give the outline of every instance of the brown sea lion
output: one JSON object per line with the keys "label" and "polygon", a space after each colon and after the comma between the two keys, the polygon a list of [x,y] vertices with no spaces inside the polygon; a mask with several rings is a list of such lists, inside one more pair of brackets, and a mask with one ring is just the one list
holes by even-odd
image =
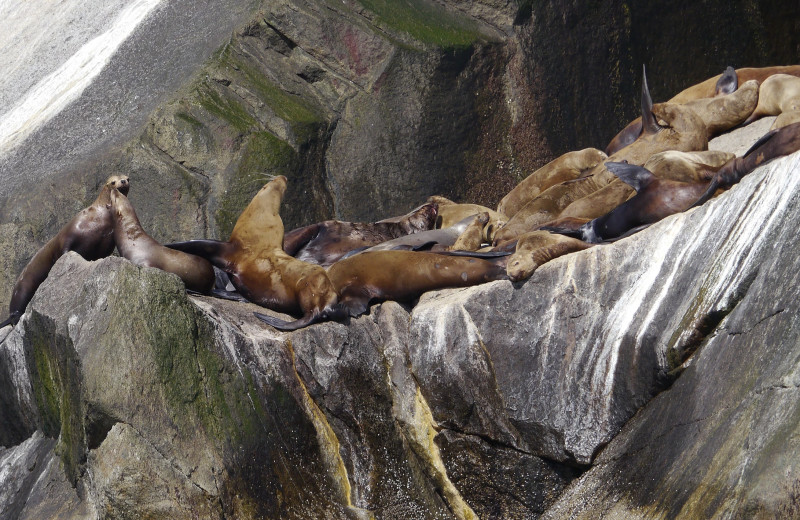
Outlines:
{"label": "brown sea lion", "polygon": [[112,253],[114,248],[113,225],[110,196],[111,190],[117,188],[122,194],[127,194],[130,186],[128,177],[122,174],[109,177],[94,202],[89,206],[82,210],[34,255],[18,277],[13,290],[9,308],[9,317],[0,326],[17,323],[37,289],[46,278],[55,262],[68,251],[75,251],[84,258],[91,261],[106,257]]}
{"label": "brown sea lion", "polygon": [[427,203],[408,214],[394,219],[390,222],[356,223],[330,220],[295,229],[284,236],[284,251],[298,259],[327,267],[349,252],[355,250],[376,245],[389,240],[427,230],[433,229],[437,218],[437,204]]}
{"label": "brown sea lion", "polygon": [[800,110],[800,77],[786,74],[776,74],[767,78],[760,87],[758,101],[757,105],[745,122],[747,124],[760,118],[766,116],[778,115],[782,113],[796,110]]}
{"label": "brown sea lion", "polygon": [[112,189],[110,195],[114,223],[113,237],[120,255],[135,264],[140,266],[157,268],[178,275],[184,283],[187,290],[193,291],[204,294],[209,294],[214,286],[216,278],[213,268],[207,260],[193,255],[165,247],[147,234],[142,227],[131,202],[116,189]]}
{"label": "brown sea lion", "polygon": [[604,215],[588,222],[576,230],[555,226],[548,226],[543,229],[571,236],[589,243],[596,243],[620,238],[631,231],[656,222],[670,215],[687,210],[707,188],[707,183],[688,183],[658,178],[645,168],[635,165],[617,162],[607,162],[606,167],[636,191],[636,195]]}
{"label": "brown sea lion", "polygon": [[545,165],[524,179],[503,198],[498,205],[497,211],[510,218],[521,208],[548,188],[557,184],[580,177],[585,172],[594,167],[607,158],[606,154],[594,148],[588,148],[583,150],[568,152]]}
{"label": "brown sea lion", "polygon": [[477,251],[484,242],[484,230],[489,221],[489,215],[486,211],[482,213],[474,216],[472,220],[458,237],[454,243],[446,249],[452,251]]}
{"label": "brown sea lion", "polygon": [[726,189],[737,183],[745,176],[759,166],[779,157],[788,155],[800,150],[800,121],[771,131],[761,138],[741,157],[737,157],[728,162],[717,172],[706,190],[692,206],[693,207],[701,205],[711,198],[718,189]]}
{"label": "brown sea lion", "polygon": [[323,267],[296,259],[285,252],[282,247],[284,232],[279,210],[287,185],[286,176],[278,176],[262,188],[251,201],[239,217],[227,242],[212,240],[195,240],[167,245],[168,247],[201,256],[228,274],[235,289],[249,301],[276,311],[293,314],[303,314],[300,319],[287,323],[275,318],[276,322],[287,326],[286,330],[292,330],[326,319],[339,319],[347,316],[337,305],[337,292]]}
{"label": "brown sea lion", "polygon": [[651,172],[658,178],[684,182],[709,182],[722,166],[735,157],[734,153],[716,150],[710,150],[695,152],[686,152],[670,150],[653,155],[644,163],[643,167]]}
{"label": "brown sea lion", "polygon": [[516,249],[513,255],[508,259],[507,274],[512,281],[519,281],[529,278],[538,267],[551,260],[570,253],[587,249],[593,245],[580,240],[546,231],[534,231],[522,235],[517,242]]}
{"label": "brown sea lion", "polygon": [[466,218],[472,216],[485,212],[489,213],[489,221],[484,228],[484,241],[490,242],[493,234],[495,230],[503,226],[508,220],[508,216],[484,206],[476,204],[460,203],[456,203],[442,196],[432,196],[428,198],[428,202],[432,202],[438,204],[439,216],[437,217],[436,228],[446,228],[454,225]]}
{"label": "brown sea lion", "polygon": [[[551,187],[517,212],[504,227],[495,232],[494,245],[514,240],[519,236],[559,217],[596,218],[608,212],[629,198],[633,193],[633,189],[622,183],[608,186],[617,178],[601,164],[591,170],[583,177]],[[643,85],[642,105],[645,131],[635,142],[614,154],[608,160],[618,162],[626,161],[632,164],[642,165],[654,154],[669,150],[690,151],[705,150],[707,146],[705,125],[693,111],[681,105],[666,103],[653,105],[644,80]]]}
{"label": "brown sea lion", "polygon": [[348,310],[350,316],[357,316],[367,311],[369,302],[387,300],[406,301],[414,299],[427,291],[451,287],[464,287],[506,278],[505,257],[489,261],[478,258],[444,255],[439,253],[408,251],[373,251],[359,254],[333,264],[328,270],[328,275],[339,293],[339,304]]}
{"label": "brown sea lion", "polygon": [[[791,65],[789,66],[748,67],[736,69],[735,72],[739,85],[751,80],[762,83],[771,76],[777,74],[786,74],[796,76],[800,76],[800,65]],[[717,90],[717,86],[720,82],[724,82],[723,76],[729,72],[726,68],[726,72],[708,79],[700,83],[689,87],[671,98],[668,102],[679,103],[683,103],[696,99],[712,97],[718,94]]]}

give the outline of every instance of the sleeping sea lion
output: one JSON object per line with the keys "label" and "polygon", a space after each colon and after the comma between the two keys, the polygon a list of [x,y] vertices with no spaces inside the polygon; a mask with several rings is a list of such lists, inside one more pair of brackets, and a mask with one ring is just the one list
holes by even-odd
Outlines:
{"label": "sleeping sea lion", "polygon": [[580,177],[585,172],[594,167],[607,158],[606,154],[594,148],[588,148],[583,150],[568,152],[548,163],[524,179],[503,198],[498,205],[497,211],[510,218],[521,208],[548,188],[557,184]]}
{"label": "sleeping sea lion", "polygon": [[682,104],[696,112],[706,125],[707,137],[709,139],[721,134],[743,123],[753,112],[759,102],[759,83],[755,80],[749,80],[741,85],[737,91],[727,95],[690,101]]}
{"label": "sleeping sea lion", "polygon": [[437,216],[437,204],[427,203],[408,214],[394,219],[390,222],[356,223],[330,220],[295,229],[284,236],[284,251],[298,259],[326,267],[330,265],[350,251],[372,246],[393,239],[427,230],[433,229]]}
{"label": "sleeping sea lion", "polygon": [[726,189],[739,182],[743,177],[751,172],[757,167],[779,157],[793,153],[800,150],[800,121],[771,131],[761,138],[741,157],[737,157],[728,162],[717,172],[706,190],[692,206],[693,207],[701,205],[711,198],[718,189]]}
{"label": "sleeping sea lion", "polygon": [[551,260],[570,253],[587,249],[593,245],[581,240],[545,231],[535,231],[522,235],[517,242],[516,249],[513,255],[508,259],[507,274],[512,281],[519,281],[529,278],[538,267]]}
{"label": "sleeping sea lion", "polygon": [[789,125],[793,123],[800,122],[800,110],[790,110],[781,113],[775,120],[771,126],[769,130],[775,130]]}
{"label": "sleeping sea lion", "polygon": [[684,182],[709,182],[722,166],[735,157],[733,153],[717,150],[710,150],[695,152],[685,152],[672,150],[652,155],[642,166],[658,178]]}
{"label": "sleeping sea lion", "polygon": [[[367,251],[390,250],[425,250],[436,249],[443,250],[455,244],[458,239],[475,220],[478,215],[473,215],[465,218],[454,225],[439,229],[435,229],[407,235],[383,242],[360,251],[354,251],[350,254],[345,255],[341,258],[346,258],[358,253]],[[483,229],[481,229],[481,236],[483,233]],[[482,223],[485,227],[486,222]]]}
{"label": "sleeping sea lion", "polygon": [[106,257],[112,253],[114,248],[113,225],[110,196],[111,190],[117,188],[123,195],[127,194],[130,186],[128,177],[122,174],[109,177],[94,202],[89,206],[82,210],[34,255],[19,276],[15,284],[9,306],[9,318],[0,324],[0,327],[17,323],[37,289],[46,278],[55,262],[68,251],[75,251],[87,260],[91,261]]}
{"label": "sleeping sea lion", "polygon": [[800,110],[800,77],[786,74],[775,74],[764,80],[759,90],[758,104],[744,123],[748,124],[762,117],[767,116],[778,115],[785,112]]}
{"label": "sleeping sea lion", "polygon": [[114,223],[113,236],[120,255],[135,264],[140,266],[157,268],[178,275],[184,283],[187,290],[193,291],[204,294],[209,294],[215,285],[216,277],[212,266],[206,259],[165,247],[148,235],[144,230],[129,199],[116,189],[112,189],[110,195]]}
{"label": "sleeping sea lion", "polygon": [[436,229],[451,227],[466,218],[485,212],[489,213],[489,221],[484,228],[484,235],[483,240],[486,242],[491,242],[493,233],[508,221],[508,216],[484,206],[476,204],[462,203],[456,203],[442,196],[430,196],[428,202],[437,203],[439,213],[436,224]]}
{"label": "sleeping sea lion", "polygon": [[[623,183],[611,184],[617,177],[600,163],[583,177],[552,186],[517,212],[504,227],[495,232],[494,245],[514,240],[519,236],[559,217],[596,218],[608,212],[629,198],[633,193],[633,189]],[[653,104],[644,77],[642,93],[642,104],[644,131],[635,142],[619,151],[608,159],[614,162],[626,161],[632,164],[642,165],[654,154],[669,150],[690,151],[705,150],[708,144],[704,122],[693,111],[681,105],[667,103]]]}
{"label": "sleeping sea lion", "polygon": [[659,178],[641,166],[617,162],[607,162],[606,167],[636,191],[636,195],[604,215],[586,223],[576,230],[555,226],[547,226],[542,229],[571,236],[589,243],[597,243],[618,238],[634,229],[652,224],[670,215],[687,210],[707,188],[707,183],[688,183]]}

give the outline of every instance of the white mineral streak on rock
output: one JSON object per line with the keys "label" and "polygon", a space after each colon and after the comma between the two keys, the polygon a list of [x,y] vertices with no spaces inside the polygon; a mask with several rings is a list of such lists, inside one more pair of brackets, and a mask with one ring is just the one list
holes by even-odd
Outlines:
{"label": "white mineral streak on rock", "polygon": [[80,96],[102,70],[119,47],[154,8],[159,4],[161,0],[135,0],[120,12],[107,31],[84,45],[56,70],[36,83],[13,107],[0,118],[0,158],[25,140],[28,136]]}
{"label": "white mineral streak on rock", "polygon": [[16,395],[17,402],[21,404],[23,408],[29,410],[33,408],[33,397],[32,388],[27,366],[22,339],[15,328],[5,339],[0,345],[0,349],[6,350],[10,364],[9,369],[14,388]]}
{"label": "white mineral streak on rock", "polygon": [[19,488],[22,484],[22,479],[13,479],[14,474],[22,474],[30,469],[23,467],[27,458],[37,449],[43,436],[40,431],[36,431],[32,436],[20,444],[4,451],[0,452],[0,483],[4,483],[0,488],[0,504],[8,504],[12,502],[13,496],[19,492]]}

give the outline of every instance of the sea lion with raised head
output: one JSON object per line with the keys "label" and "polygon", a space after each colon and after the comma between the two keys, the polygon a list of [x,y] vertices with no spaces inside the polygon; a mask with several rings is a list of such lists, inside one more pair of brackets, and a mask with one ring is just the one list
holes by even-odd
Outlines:
{"label": "sea lion with raised head", "polygon": [[641,166],[617,162],[607,162],[606,167],[636,191],[636,195],[604,215],[585,223],[576,230],[555,225],[542,227],[542,229],[571,236],[589,243],[596,243],[620,238],[631,230],[652,224],[670,215],[687,210],[706,189],[707,183],[688,183],[659,178]]}
{"label": "sea lion with raised head", "polygon": [[144,230],[129,199],[117,190],[112,188],[110,195],[114,223],[113,236],[120,255],[138,266],[157,268],[175,274],[180,277],[188,290],[204,294],[210,294],[216,282],[216,277],[213,268],[209,262],[203,258],[165,247],[147,234]]}
{"label": "sea lion with raised head", "polygon": [[786,74],[776,74],[765,79],[760,88],[757,105],[745,122],[745,125],[762,117],[779,115],[784,112],[800,110],[800,77]]}
{"label": "sea lion with raised head", "polygon": [[577,178],[607,158],[606,154],[594,148],[588,148],[583,150],[568,152],[548,163],[524,179],[505,196],[498,205],[497,211],[510,218],[526,204],[538,196],[548,188],[560,183]]}
{"label": "sea lion with raised head", "polygon": [[717,172],[705,191],[691,207],[702,205],[712,197],[718,189],[727,189],[740,181],[743,177],[751,172],[757,167],[777,158],[788,155],[800,150],[800,121],[769,132],[762,137],[741,157],[737,157],[728,162]]}
{"label": "sea lion with raised head", "polygon": [[284,251],[297,259],[327,267],[349,252],[379,244],[383,242],[434,228],[437,216],[437,204],[427,203],[408,214],[389,221],[370,223],[357,223],[332,220],[322,222],[296,229],[286,234],[284,238]]}
{"label": "sea lion with raised head", "polygon": [[261,188],[239,217],[228,241],[208,240],[195,240],[167,245],[168,247],[200,256],[227,273],[236,290],[249,301],[279,312],[303,315],[300,319],[288,323],[273,317],[279,325],[285,325],[284,330],[292,330],[326,319],[339,319],[347,316],[337,305],[338,294],[323,267],[293,258],[283,250],[284,228],[278,211],[287,186],[286,176],[278,176]]}
{"label": "sea lion with raised head", "polygon": [[587,249],[593,245],[581,240],[540,230],[524,234],[518,239],[515,252],[509,257],[507,265],[507,274],[512,281],[519,281],[529,278],[538,267],[551,260],[570,253]]}
{"label": "sea lion with raised head", "polygon": [[114,249],[113,225],[110,196],[111,190],[116,188],[123,194],[127,194],[130,186],[128,177],[123,175],[115,175],[108,178],[94,202],[89,206],[82,210],[36,253],[22,271],[15,284],[9,306],[9,318],[0,324],[0,327],[17,323],[37,289],[46,278],[55,262],[68,251],[75,251],[88,261],[98,260],[111,254]]}

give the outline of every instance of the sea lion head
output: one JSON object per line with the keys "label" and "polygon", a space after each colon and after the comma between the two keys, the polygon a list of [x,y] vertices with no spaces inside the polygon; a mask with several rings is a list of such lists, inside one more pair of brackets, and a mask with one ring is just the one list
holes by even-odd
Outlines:
{"label": "sea lion head", "polygon": [[115,188],[121,193],[126,196],[128,195],[130,185],[129,181],[129,177],[125,175],[114,175],[109,177],[106,181],[105,185],[111,188]]}
{"label": "sea lion head", "polygon": [[412,212],[405,220],[401,222],[402,227],[410,234],[433,229],[436,223],[438,214],[438,203],[427,202]]}
{"label": "sea lion head", "polygon": [[671,129],[679,133],[703,132],[705,135],[705,123],[692,109],[680,104],[666,102],[653,105],[652,112],[656,119],[659,126],[663,129]]}

